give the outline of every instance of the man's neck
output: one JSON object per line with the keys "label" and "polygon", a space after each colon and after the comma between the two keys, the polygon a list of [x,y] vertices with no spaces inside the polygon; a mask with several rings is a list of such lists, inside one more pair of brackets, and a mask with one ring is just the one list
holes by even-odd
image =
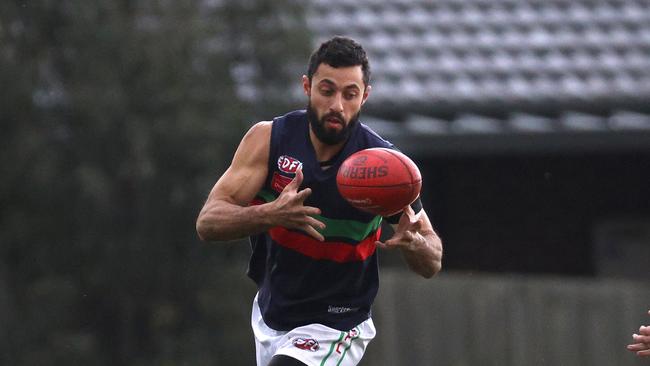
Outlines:
{"label": "man's neck", "polygon": [[325,144],[317,138],[310,126],[309,133],[310,139],[316,155],[316,157],[319,162],[323,162],[331,160],[337,154],[342,150],[346,142],[346,140],[338,144],[334,145]]}

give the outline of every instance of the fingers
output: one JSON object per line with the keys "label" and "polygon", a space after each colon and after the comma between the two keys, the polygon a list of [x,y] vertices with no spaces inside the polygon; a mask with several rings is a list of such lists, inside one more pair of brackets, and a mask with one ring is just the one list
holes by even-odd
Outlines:
{"label": "fingers", "polygon": [[642,343],[639,343],[635,344],[631,344],[626,347],[630,351],[635,352],[638,356],[643,357],[650,357],[650,347],[646,344]]}
{"label": "fingers", "polygon": [[[633,334],[632,337],[634,342],[637,343],[627,345],[627,349],[636,353],[637,356],[642,357],[650,357],[650,326],[639,326],[639,334]],[[650,309],[648,313],[650,316]]]}
{"label": "fingers", "polygon": [[305,224],[302,228],[307,234],[320,241],[324,241],[324,239],[323,235],[318,232],[314,227],[308,224]]}
{"label": "fingers", "polygon": [[[320,241],[324,241],[324,236],[318,231],[326,229],[326,224],[315,218],[306,214],[294,214],[296,215],[284,217],[282,222],[279,226],[294,230],[300,230],[304,232],[310,236]],[[315,211],[314,214],[318,214],[316,212],[320,212],[320,210],[316,208],[311,207],[307,207],[304,209],[310,209]]]}
{"label": "fingers", "polygon": [[317,230],[323,230],[327,227],[324,223],[310,216],[305,215],[299,218],[295,218],[285,222],[282,226],[291,229],[298,229],[304,232],[310,236],[320,241],[324,241],[325,240],[324,236]]}
{"label": "fingers", "polygon": [[298,229],[303,231],[314,238],[320,241],[324,241],[324,236],[318,231],[326,229],[326,224],[310,215],[316,215],[320,214],[320,209],[313,207],[306,206],[301,208],[302,214],[297,214],[293,217],[287,217],[281,226],[283,226],[292,229]]}
{"label": "fingers", "polygon": [[410,224],[413,225],[419,220],[419,212],[417,216],[410,205],[408,205],[403,211],[403,215],[405,215],[407,217]]}
{"label": "fingers", "polygon": [[312,192],[311,188],[306,188],[301,191],[297,193],[296,198],[301,203],[305,201],[305,200]]}
{"label": "fingers", "polygon": [[420,217],[421,211],[415,214],[413,210],[409,205],[404,208],[397,227],[396,232],[399,233],[407,231],[417,231],[421,228],[422,222],[421,224]]}
{"label": "fingers", "polygon": [[297,191],[300,186],[301,185],[303,180],[303,176],[302,169],[297,169],[295,175],[294,179],[286,185],[283,191],[288,191],[290,190]]}
{"label": "fingers", "polygon": [[646,350],[647,348],[647,346],[643,343],[635,343],[637,344],[633,344],[627,345],[627,349],[631,351],[639,351]]}
{"label": "fingers", "polygon": [[650,336],[645,335],[633,334],[633,340],[638,343],[645,343],[650,345]]}
{"label": "fingers", "polygon": [[412,231],[419,232],[422,227],[422,221],[419,220],[419,212],[416,216],[418,217],[414,223],[413,222],[409,230]]}
{"label": "fingers", "polygon": [[308,225],[314,228],[322,230],[325,229],[326,225],[322,222],[310,216],[308,216],[306,217],[307,223]]}
{"label": "fingers", "polygon": [[311,188],[306,188],[298,192],[298,190],[303,181],[304,176],[301,169],[298,169],[294,178],[290,183],[286,185],[282,192],[282,193],[287,192],[297,192],[295,198],[298,202],[303,203],[306,199],[312,192]]}
{"label": "fingers", "polygon": [[390,249],[401,246],[404,241],[404,240],[401,236],[399,237],[393,237],[387,240],[383,243],[386,248],[386,249]]}
{"label": "fingers", "polygon": [[401,233],[397,233],[392,237],[384,242],[376,241],[375,244],[379,247],[383,249],[392,249],[400,247],[409,247],[415,238],[415,236],[412,232],[406,231]]}
{"label": "fingers", "polygon": [[637,355],[641,357],[650,357],[650,349],[645,349],[647,350],[637,351]]}
{"label": "fingers", "polygon": [[319,215],[321,214],[321,210],[318,208],[310,206],[303,206],[303,213],[306,215],[310,216],[315,215]]}
{"label": "fingers", "polygon": [[392,249],[395,247],[387,244],[387,243],[379,241],[376,241],[375,244],[378,247],[382,249]]}
{"label": "fingers", "polygon": [[639,330],[641,334],[633,334],[632,338],[634,342],[638,342],[633,344],[627,345],[627,349],[630,351],[636,352],[637,355],[641,357],[650,357],[650,335],[641,335],[646,333],[650,328],[646,326],[641,326]]}
{"label": "fingers", "polygon": [[[412,238],[405,235],[406,236],[394,237],[389,239],[385,241],[386,245],[392,247],[390,248],[397,247],[401,247],[406,248],[410,247],[412,242]],[[409,234],[407,231],[407,235]]]}
{"label": "fingers", "polygon": [[408,216],[403,211],[401,216],[400,217],[397,228],[396,227],[395,233],[396,235],[404,232],[409,228],[410,224]]}
{"label": "fingers", "polygon": [[300,191],[298,191],[303,181],[304,177],[301,167],[295,171],[295,177],[284,188],[281,194],[285,199],[285,204],[283,212],[288,210],[293,212],[287,218],[284,224],[286,227],[303,230],[307,234],[320,241],[324,241],[324,236],[317,231],[325,229],[327,225],[311,216],[322,214],[319,208],[308,206],[303,206],[304,202],[312,192],[311,188],[306,188]]}

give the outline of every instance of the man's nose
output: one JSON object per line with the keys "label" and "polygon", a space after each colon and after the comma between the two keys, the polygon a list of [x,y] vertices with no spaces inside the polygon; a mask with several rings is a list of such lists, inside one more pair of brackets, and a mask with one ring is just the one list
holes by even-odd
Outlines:
{"label": "man's nose", "polygon": [[334,112],[341,113],[343,112],[342,97],[339,93],[333,97],[332,102],[330,106],[330,110]]}

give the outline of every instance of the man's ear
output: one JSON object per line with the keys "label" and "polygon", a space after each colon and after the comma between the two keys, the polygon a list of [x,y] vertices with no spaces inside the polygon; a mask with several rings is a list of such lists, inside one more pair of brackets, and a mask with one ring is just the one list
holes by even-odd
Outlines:
{"label": "man's ear", "polygon": [[311,82],[309,78],[305,75],[303,75],[302,78],[303,89],[305,94],[309,97],[311,96]]}
{"label": "man's ear", "polygon": [[365,104],[365,103],[368,98],[370,94],[371,89],[371,85],[367,85],[369,86],[366,86],[364,91],[363,94],[362,105]]}

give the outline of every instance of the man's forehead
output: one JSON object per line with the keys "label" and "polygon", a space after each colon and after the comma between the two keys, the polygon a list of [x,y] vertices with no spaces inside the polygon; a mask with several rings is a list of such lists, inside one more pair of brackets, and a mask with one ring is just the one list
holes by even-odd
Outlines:
{"label": "man's forehead", "polygon": [[345,88],[355,86],[362,90],[364,85],[363,80],[363,73],[361,65],[335,68],[327,64],[323,63],[319,65],[313,77],[313,82],[317,83],[321,83],[321,81],[328,84],[333,84],[338,87]]}

